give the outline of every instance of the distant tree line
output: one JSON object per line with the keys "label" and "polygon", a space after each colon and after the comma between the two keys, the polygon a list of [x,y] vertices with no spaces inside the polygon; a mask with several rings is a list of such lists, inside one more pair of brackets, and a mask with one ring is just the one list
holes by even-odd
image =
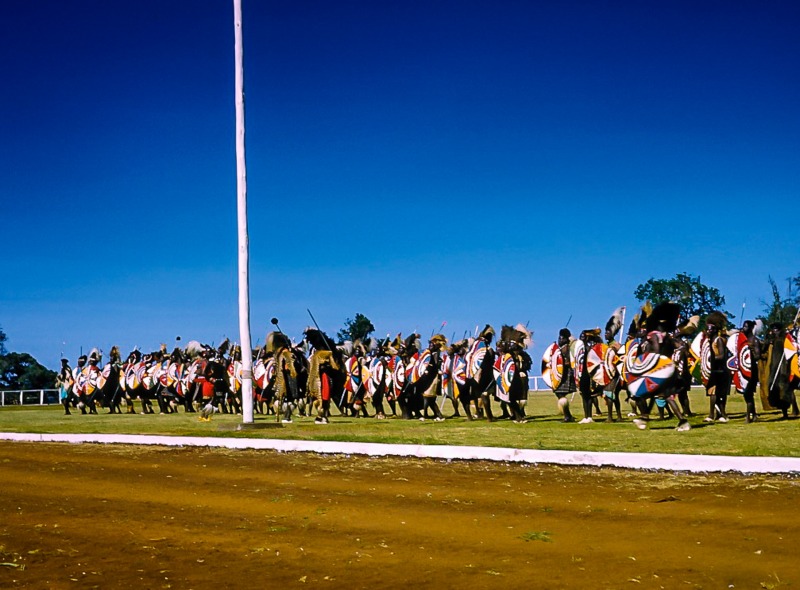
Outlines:
{"label": "distant tree line", "polygon": [[39,363],[34,357],[27,353],[8,352],[6,345],[8,338],[0,326],[0,390],[46,389],[54,387],[56,372],[48,369]]}

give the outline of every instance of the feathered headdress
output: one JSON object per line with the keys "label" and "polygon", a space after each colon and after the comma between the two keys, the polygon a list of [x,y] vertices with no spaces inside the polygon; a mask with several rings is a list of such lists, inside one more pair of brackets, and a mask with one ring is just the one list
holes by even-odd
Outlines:
{"label": "feathered headdress", "polygon": [[326,350],[333,351],[336,346],[335,342],[323,332],[317,329],[308,327],[304,333],[305,338],[314,349],[318,351]]}
{"label": "feathered headdress", "polygon": [[601,337],[601,331],[599,327],[595,327],[597,328],[583,330],[580,336],[582,340],[593,342],[602,342]]}
{"label": "feathered headdress", "polygon": [[442,334],[436,334],[429,339],[429,345],[430,349],[434,349],[443,350],[447,345],[448,339]]}
{"label": "feathered headdress", "polygon": [[523,324],[518,324],[513,327],[506,325],[502,326],[501,331],[501,340],[505,342],[514,342],[524,349],[529,347],[532,344],[531,333]]}
{"label": "feathered headdress", "polygon": [[109,359],[111,363],[119,363],[121,360],[119,350],[118,348],[115,344],[111,349],[109,355]]}
{"label": "feathered headdress", "polygon": [[656,329],[660,326],[663,326],[666,332],[672,332],[676,329],[678,320],[680,315],[680,307],[677,303],[671,302],[662,302],[652,309],[645,322],[645,326],[648,332]]}
{"label": "feathered headdress", "polygon": [[421,346],[420,335],[416,333],[413,333],[404,339],[403,343],[404,347],[407,351],[410,350],[419,350]]}
{"label": "feathered headdress", "polygon": [[228,338],[224,338],[226,339],[221,343],[217,349],[219,356],[224,356],[228,351],[230,347],[230,341]]}
{"label": "feathered headdress", "polygon": [[706,317],[706,325],[714,325],[721,331],[726,329],[728,322],[727,317],[722,312],[718,311],[711,311]]}
{"label": "feathered headdress", "polygon": [[188,357],[193,359],[201,355],[204,349],[203,345],[199,341],[193,340],[186,344],[185,352]]}
{"label": "feathered headdress", "polygon": [[488,342],[490,342],[495,335],[495,331],[491,325],[486,324],[482,331],[481,331],[477,337],[482,338]]}
{"label": "feathered headdress", "polygon": [[612,339],[616,336],[622,327],[622,324],[626,307],[622,306],[615,309],[605,326],[605,330],[608,334],[608,338]]}

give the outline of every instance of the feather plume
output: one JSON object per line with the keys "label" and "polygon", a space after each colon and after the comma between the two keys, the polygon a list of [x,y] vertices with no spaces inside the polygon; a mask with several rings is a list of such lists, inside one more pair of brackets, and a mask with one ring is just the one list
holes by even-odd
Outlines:
{"label": "feather plume", "polygon": [[195,340],[191,340],[193,341],[188,342],[185,348],[185,352],[187,357],[194,359],[201,355],[204,349],[203,345]]}
{"label": "feather plume", "polygon": [[683,321],[676,327],[679,333],[684,336],[690,336],[696,332],[699,326],[700,319],[700,315],[694,315],[688,319]]}
{"label": "feather plume", "polygon": [[533,343],[533,332],[524,325],[520,323],[515,326],[515,330],[517,331],[520,336],[520,340],[517,342],[522,346],[523,350],[529,348]]}
{"label": "feather plume", "polygon": [[671,302],[662,302],[651,310],[645,322],[645,326],[648,331],[656,330],[659,326],[664,326],[665,331],[669,332],[673,332],[676,328],[680,313],[680,307],[677,303]]}
{"label": "feather plume", "polygon": [[221,343],[217,349],[217,351],[220,356],[224,356],[228,351],[230,347],[230,341],[228,338],[224,338],[226,339]]}
{"label": "feather plume", "polygon": [[612,313],[605,326],[605,331],[609,333],[609,338],[612,339],[617,335],[622,327],[623,318],[625,310],[625,306],[620,306]]}

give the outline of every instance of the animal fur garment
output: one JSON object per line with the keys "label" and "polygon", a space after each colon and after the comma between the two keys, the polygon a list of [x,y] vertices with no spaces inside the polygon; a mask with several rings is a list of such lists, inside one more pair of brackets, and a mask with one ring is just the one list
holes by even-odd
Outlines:
{"label": "animal fur garment", "polygon": [[715,325],[718,329],[722,330],[726,329],[728,322],[727,318],[722,312],[718,311],[713,311],[706,316],[706,325]]}
{"label": "animal fur garment", "polygon": [[297,376],[291,352],[286,347],[282,347],[275,352],[275,383],[274,388],[276,397],[279,401],[285,399],[289,390],[289,386],[287,382],[287,377],[296,380]]}
{"label": "animal fur garment", "polygon": [[325,350],[316,350],[311,356],[309,365],[308,378],[308,392],[311,397],[316,400],[320,400],[322,395],[321,372],[323,365],[328,365],[336,370],[340,369],[332,352]]}
{"label": "animal fur garment", "polygon": [[442,334],[436,334],[430,338],[429,343],[429,348],[432,350],[437,350],[441,351],[445,349],[448,341],[446,337]]}
{"label": "animal fur garment", "polygon": [[288,348],[292,345],[289,339],[284,333],[273,331],[266,336],[266,352],[269,354],[274,354],[279,348]]}
{"label": "animal fur garment", "polygon": [[694,315],[688,319],[683,321],[676,327],[679,333],[684,336],[690,336],[696,332],[699,326],[700,319],[700,315]]}

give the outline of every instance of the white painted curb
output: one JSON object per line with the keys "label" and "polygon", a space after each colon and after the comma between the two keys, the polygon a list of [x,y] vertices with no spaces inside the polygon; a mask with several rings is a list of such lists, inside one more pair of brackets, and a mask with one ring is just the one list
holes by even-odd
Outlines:
{"label": "white painted curb", "polygon": [[0,440],[26,442],[56,442],[211,447],[234,449],[274,450],[284,452],[311,452],[329,454],[412,457],[451,460],[480,460],[537,464],[553,464],[575,466],[604,466],[636,469],[699,472],[724,472],[785,474],[800,473],[800,458],[782,457],[745,457],[697,455],[564,451],[465,446],[422,445],[315,441],[235,438],[100,434],[52,434],[0,433]]}

